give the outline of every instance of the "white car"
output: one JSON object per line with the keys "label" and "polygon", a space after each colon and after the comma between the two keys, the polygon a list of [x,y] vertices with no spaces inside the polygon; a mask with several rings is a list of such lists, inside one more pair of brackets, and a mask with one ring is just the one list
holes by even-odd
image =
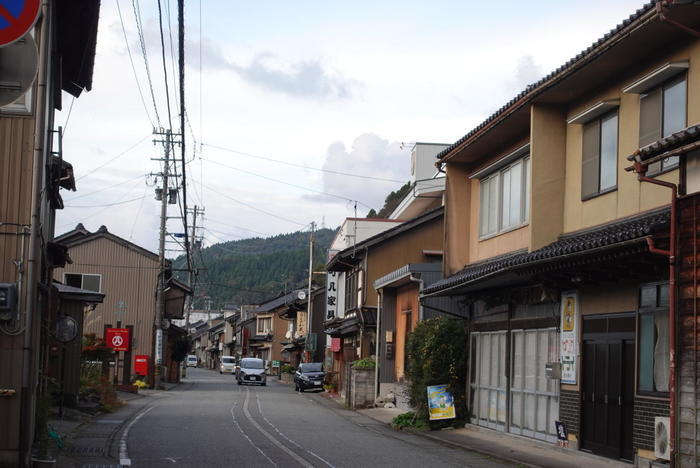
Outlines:
{"label": "white car", "polygon": [[219,369],[220,374],[228,373],[229,374],[234,374],[236,365],[234,356],[222,356],[221,359]]}
{"label": "white car", "polygon": [[186,359],[186,366],[189,367],[197,367],[198,363],[197,357],[194,355],[188,355]]}

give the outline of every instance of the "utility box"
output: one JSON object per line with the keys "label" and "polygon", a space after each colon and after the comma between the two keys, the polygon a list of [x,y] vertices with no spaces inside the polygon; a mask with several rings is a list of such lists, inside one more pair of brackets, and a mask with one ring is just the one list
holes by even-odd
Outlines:
{"label": "utility box", "polygon": [[17,304],[17,286],[13,283],[0,283],[0,321],[9,321],[18,319],[18,314],[19,312]]}
{"label": "utility box", "polygon": [[545,377],[549,379],[561,379],[561,364],[558,362],[551,362],[545,364]]}

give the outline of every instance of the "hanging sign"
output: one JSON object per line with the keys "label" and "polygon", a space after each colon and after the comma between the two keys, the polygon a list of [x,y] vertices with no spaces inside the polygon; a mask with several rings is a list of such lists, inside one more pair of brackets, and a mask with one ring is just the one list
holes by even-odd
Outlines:
{"label": "hanging sign", "polygon": [[561,299],[561,320],[560,343],[561,383],[568,384],[576,384],[577,380],[578,328],[578,296],[576,291],[563,292]]}
{"label": "hanging sign", "polygon": [[40,0],[11,0],[0,2],[0,47],[8,45],[23,37],[34,25],[39,15],[41,3]]}
{"label": "hanging sign", "polygon": [[107,346],[111,348],[115,351],[129,351],[130,342],[129,329],[125,328],[107,328],[105,341]]}
{"label": "hanging sign", "polygon": [[155,360],[156,364],[162,364],[163,361],[162,356],[162,346],[163,342],[162,331],[161,329],[157,329],[156,331],[155,350]]}
{"label": "hanging sign", "polygon": [[427,386],[429,418],[431,420],[454,419],[456,416],[453,397],[447,390],[447,385]]}
{"label": "hanging sign", "polygon": [[331,320],[336,317],[337,312],[338,290],[338,272],[333,271],[327,272],[326,289],[326,320]]}

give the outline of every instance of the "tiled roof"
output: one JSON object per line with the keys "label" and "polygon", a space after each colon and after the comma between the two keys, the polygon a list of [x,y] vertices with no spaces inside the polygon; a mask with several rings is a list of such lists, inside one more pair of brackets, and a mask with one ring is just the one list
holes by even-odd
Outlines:
{"label": "tiled roof", "polygon": [[264,303],[260,305],[252,311],[253,314],[270,312],[279,307],[284,305],[288,305],[292,303],[298,299],[298,292],[307,292],[303,289],[299,289],[291,292],[287,294],[283,295]]}
{"label": "tiled roof", "polygon": [[558,240],[542,248],[529,253],[525,251],[518,251],[490,259],[481,263],[469,265],[458,272],[425,288],[424,294],[431,294],[478,280],[493,274],[505,273],[522,267],[526,267],[539,262],[550,260],[555,260],[559,257],[577,253],[583,253],[590,250],[614,245],[623,242],[642,238],[669,224],[670,209],[664,208],[623,220],[590,229],[560,236]]}
{"label": "tiled roof", "polygon": [[634,160],[635,156],[639,155],[643,161],[666,152],[677,148],[700,139],[700,124],[692,126],[663,138],[651,144],[640,149],[634,154],[627,157],[628,160]]}
{"label": "tiled roof", "polygon": [[506,111],[525,98],[528,94],[539,91],[543,91],[546,84],[558,75],[570,68],[590,54],[598,47],[636,20],[655,7],[656,4],[664,0],[654,0],[644,5],[622,22],[579,54],[569,60],[564,64],[538,81],[527,86],[523,91],[513,98],[472,130],[447,148],[437,154],[436,158],[441,159],[463,143],[468,140]]}

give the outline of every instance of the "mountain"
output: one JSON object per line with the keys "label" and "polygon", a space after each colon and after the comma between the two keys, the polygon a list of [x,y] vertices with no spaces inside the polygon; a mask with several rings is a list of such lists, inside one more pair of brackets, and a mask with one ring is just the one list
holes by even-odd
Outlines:
{"label": "mountain", "polygon": [[368,213],[366,218],[388,218],[391,214],[410,191],[412,188],[411,182],[408,182],[397,190],[389,193],[385,199],[384,205],[378,213],[372,208]]}
{"label": "mountain", "polygon": [[[204,297],[209,296],[212,300],[212,308],[217,309],[227,302],[238,304],[255,304],[287,291],[305,286],[308,279],[309,243],[309,232],[296,232],[265,238],[259,237],[214,244],[195,253],[194,260],[195,266],[199,271],[196,288],[194,308],[204,308]],[[335,234],[336,229],[321,229],[315,232],[314,271],[323,271],[329,246]],[[185,262],[184,257],[180,257],[173,262],[176,269],[183,267]],[[321,275],[315,275],[314,282],[324,283],[325,278]]]}

